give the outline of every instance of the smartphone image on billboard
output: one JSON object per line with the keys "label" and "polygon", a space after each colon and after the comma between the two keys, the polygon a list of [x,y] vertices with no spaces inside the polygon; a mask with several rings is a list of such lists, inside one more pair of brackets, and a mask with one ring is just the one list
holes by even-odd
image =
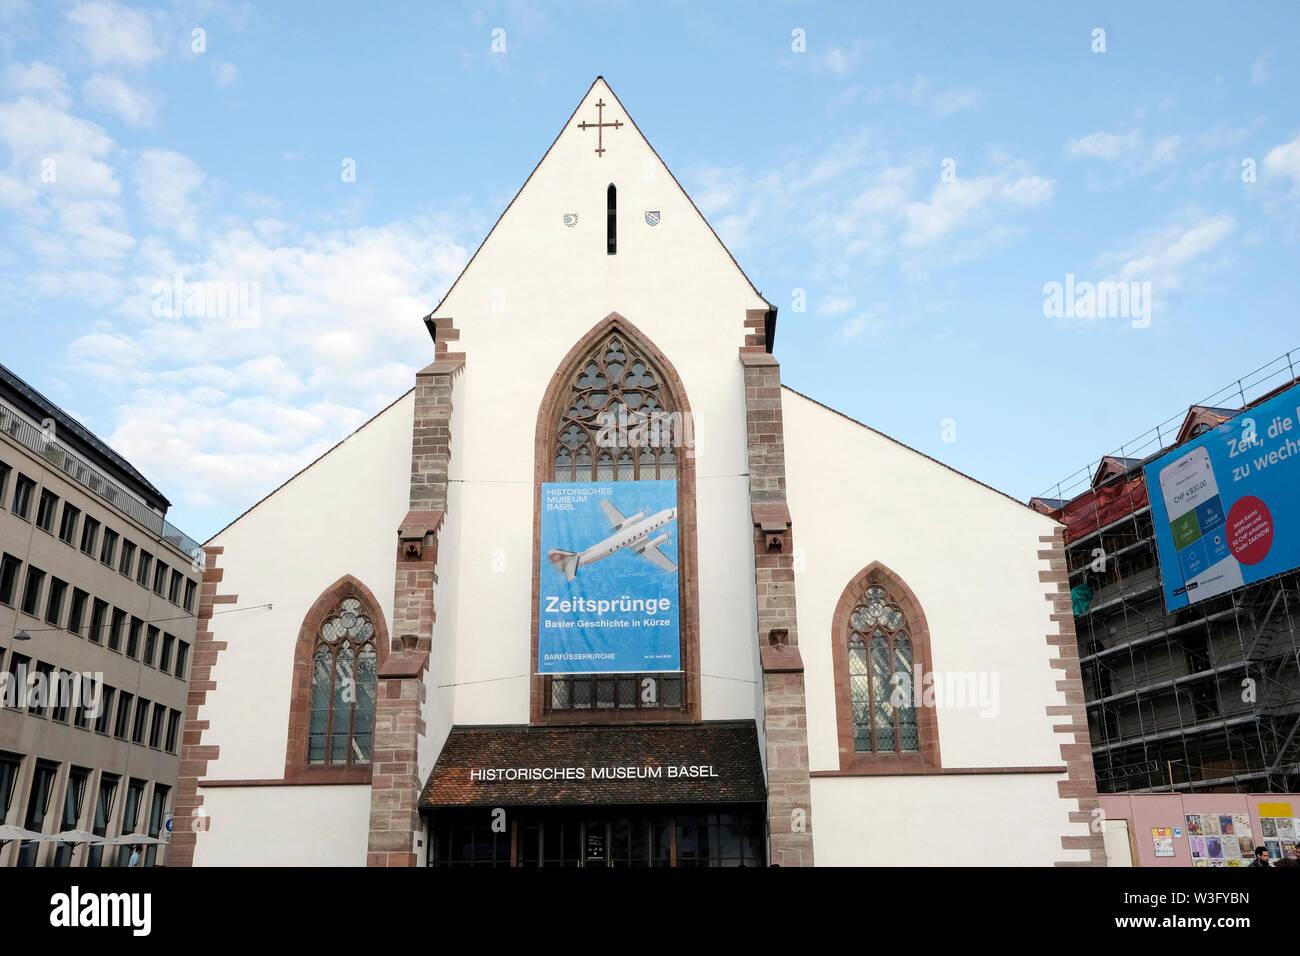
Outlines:
{"label": "smartphone image on billboard", "polygon": [[1160,470],[1159,481],[1183,583],[1175,595],[1196,588],[1199,598],[1227,591],[1244,583],[1239,563],[1228,548],[1226,514],[1208,452],[1204,447],[1198,447]]}

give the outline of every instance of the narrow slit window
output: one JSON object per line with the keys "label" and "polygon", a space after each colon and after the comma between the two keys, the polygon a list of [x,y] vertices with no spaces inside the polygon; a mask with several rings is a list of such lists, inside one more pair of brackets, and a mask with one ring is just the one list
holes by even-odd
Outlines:
{"label": "narrow slit window", "polygon": [[611,183],[607,190],[607,253],[611,255],[616,254],[616,236],[617,212],[616,187]]}

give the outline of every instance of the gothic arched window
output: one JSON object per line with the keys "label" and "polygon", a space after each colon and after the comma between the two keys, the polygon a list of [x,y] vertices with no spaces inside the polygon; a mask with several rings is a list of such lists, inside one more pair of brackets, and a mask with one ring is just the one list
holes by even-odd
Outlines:
{"label": "gothic arched window", "polygon": [[315,773],[325,770],[351,778],[351,774],[369,775],[372,756],[378,670],[386,655],[387,628],[371,592],[349,574],[325,592],[315,603],[302,622],[296,650],[286,762],[286,779],[306,771]]}
{"label": "gothic arched window", "polygon": [[882,587],[873,585],[864,592],[849,618],[848,653],[854,732],[854,747],[857,752],[895,753],[919,752],[914,696],[912,651],[905,616]]}
{"label": "gothic arched window", "polygon": [[[539,503],[541,482],[668,480],[677,482],[681,671],[582,675],[540,675],[535,665],[530,717],[534,722],[627,721],[699,718],[698,599],[694,573],[695,502],[692,418],[681,383],[667,359],[620,316],[612,313],[571,349],[551,383],[540,410],[536,438],[536,475]],[[535,585],[540,570],[534,563]]]}
{"label": "gothic arched window", "polygon": [[843,592],[834,616],[832,638],[841,771],[865,773],[903,772],[919,766],[940,767],[936,710],[925,697],[924,676],[930,672],[929,631],[918,601],[906,585],[881,564],[875,562],[854,578]]}
{"label": "gothic arched window", "polygon": [[313,661],[308,751],[308,764],[316,766],[344,766],[369,764],[373,732],[377,655],[373,642],[374,626],[366,616],[359,600],[347,597],[323,624],[318,635]]}
{"label": "gothic arched window", "polygon": [[571,378],[569,393],[556,425],[553,481],[588,480],[605,481],[672,479],[677,477],[677,451],[684,425],[681,414],[676,414],[660,373],[627,336],[616,332],[605,337],[586,357]]}

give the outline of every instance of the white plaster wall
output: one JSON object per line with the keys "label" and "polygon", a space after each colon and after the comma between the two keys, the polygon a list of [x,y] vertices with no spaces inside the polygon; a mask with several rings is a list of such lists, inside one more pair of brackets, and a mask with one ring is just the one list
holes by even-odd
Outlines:
{"label": "white plaster wall", "polygon": [[987,776],[813,778],[812,783],[812,829],[816,866],[1049,866],[1073,856],[1060,848],[1062,809],[1055,788],[1064,775],[1028,774]]}
{"label": "white plaster wall", "polygon": [[1055,735],[1045,707],[1066,702],[1054,685],[1062,673],[1051,669],[1047,633],[1057,631],[1039,574],[1049,564],[1036,556],[1054,525],[1050,519],[788,389],[783,389],[787,476],[795,544],[804,558],[796,579],[800,644],[806,672],[811,770],[839,770],[831,644],[832,616],[844,588],[869,562],[880,561],[907,582],[923,608],[929,626],[933,669],[938,672],[984,672],[997,679],[996,715],[982,716],[979,707],[937,707],[942,762],[948,767],[1061,765],[1060,737]]}
{"label": "white plaster wall", "polygon": [[[463,526],[458,577],[455,719],[458,724],[527,722],[530,661],[534,441],[538,411],[549,381],[571,346],[615,310],[647,335],[677,368],[695,416],[700,578],[715,585],[700,589],[704,670],[753,680],[752,574],[740,582],[741,569],[752,568],[751,526],[748,518],[743,377],[736,350],[743,342],[745,309],[766,307],[634,126],[605,132],[606,154],[596,156],[594,133],[575,129],[579,119],[596,119],[595,100],[604,97],[606,118],[627,118],[608,88],[599,81],[435,315],[453,318],[461,336],[454,347],[466,353],[464,417],[457,449]],[[753,694],[708,678],[703,682],[705,717],[753,718]],[[606,187],[613,181],[618,191],[618,252],[606,254]],[[660,210],[661,223],[652,228],[644,221],[645,210]],[[505,561],[505,571],[492,570],[495,548]],[[572,229],[561,222],[566,212],[579,215]]]}
{"label": "white plaster wall", "polygon": [[[353,574],[375,594],[391,636],[397,530],[407,510],[414,394],[409,393],[212,539],[211,544],[225,547],[217,563],[226,570],[217,593],[238,595],[237,605],[218,605],[211,624],[215,640],[227,642],[212,672],[217,688],[198,711],[198,720],[211,722],[203,742],[220,745],[220,757],[207,765],[207,779],[278,779],[283,777],[294,650],[303,618],[322,592],[345,574]],[[316,788],[294,787],[285,799]],[[255,609],[270,602],[272,610]],[[232,608],[254,608],[226,614]],[[200,834],[200,847],[210,837]]]}
{"label": "white plaster wall", "polygon": [[365,866],[369,830],[370,787],[366,785],[337,786],[221,787],[199,789],[208,817],[208,831],[198,833],[194,866]]}
{"label": "white plaster wall", "polygon": [[[831,633],[833,613],[845,586],[868,564],[879,560],[907,583],[922,606],[929,626],[933,668],[938,674],[983,673],[991,690],[996,677],[998,691],[986,716],[978,706],[936,707],[943,767],[1062,766],[1060,744],[1071,742],[1054,733],[1046,707],[1066,703],[1056,684],[1064,673],[1049,666],[1054,653],[1045,636],[1059,631],[1038,572],[1048,569],[1038,537],[1053,532],[1052,520],[788,389],[782,389],[788,492],[796,548],[803,557],[796,579],[800,647],[805,665],[810,770],[839,770]],[[1015,829],[1002,837],[1022,837],[1026,820],[1042,819],[1055,859],[1087,860],[1087,851],[1062,851],[1061,835],[1087,835],[1087,825],[1067,820],[1077,801],[1058,798],[1055,776],[1007,777],[999,774],[971,784],[968,777],[903,778],[905,783],[873,777],[859,790],[815,781],[825,812],[814,820],[814,834],[840,835],[826,826],[856,811],[833,800],[870,794],[871,817],[878,815],[877,793],[901,792],[928,808],[980,787],[1026,798],[1006,804],[998,818]],[[829,858],[847,860],[850,842],[826,846]],[[973,818],[958,802],[951,805],[965,821]]]}

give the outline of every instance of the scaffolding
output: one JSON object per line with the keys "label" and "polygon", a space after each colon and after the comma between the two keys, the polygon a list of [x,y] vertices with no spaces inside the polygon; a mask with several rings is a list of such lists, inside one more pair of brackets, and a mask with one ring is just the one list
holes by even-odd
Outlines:
{"label": "scaffolding", "polygon": [[1175,447],[1297,384],[1297,352],[1288,352],[1076,473],[1030,504],[1066,524],[1067,567],[1071,589],[1087,584],[1076,607],[1075,623],[1098,789],[1102,792],[1295,792],[1300,790],[1300,571],[1292,570],[1167,613],[1165,606],[1143,467]]}

